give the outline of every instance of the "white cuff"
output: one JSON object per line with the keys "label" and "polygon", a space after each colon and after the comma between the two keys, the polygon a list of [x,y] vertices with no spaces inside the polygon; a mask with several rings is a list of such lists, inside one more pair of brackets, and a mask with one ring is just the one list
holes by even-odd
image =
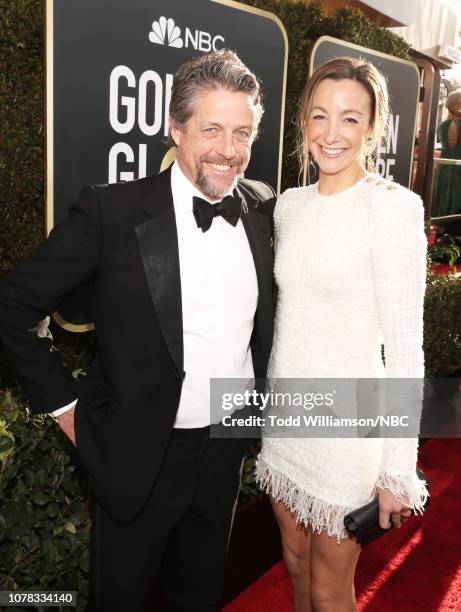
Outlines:
{"label": "white cuff", "polygon": [[78,400],[77,399],[72,402],[71,403],[52,412],[51,413],[52,416],[57,417],[63,414],[76,406]]}
{"label": "white cuff", "polygon": [[406,506],[412,508],[415,513],[422,514],[426,505],[429,494],[425,481],[418,477],[415,468],[415,473],[411,475],[394,476],[384,471],[380,471],[373,493],[373,497],[376,493],[376,489],[388,489],[398,501]]}

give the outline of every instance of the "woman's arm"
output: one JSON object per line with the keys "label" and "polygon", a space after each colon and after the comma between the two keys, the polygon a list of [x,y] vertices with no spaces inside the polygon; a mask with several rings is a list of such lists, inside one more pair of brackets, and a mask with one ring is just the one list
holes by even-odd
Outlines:
{"label": "woman's arm", "polygon": [[[424,377],[423,330],[423,316],[426,270],[426,254],[427,242],[424,230],[424,210],[420,197],[399,185],[388,190],[389,184],[374,187],[378,190],[370,205],[370,231],[372,258],[372,271],[377,309],[384,340],[386,369],[386,378],[391,379],[407,379],[402,383],[403,395],[409,396],[409,389],[421,389],[421,383]],[[385,438],[379,476],[375,488],[391,492],[393,496],[383,495],[384,504],[390,512],[399,512],[398,507],[408,506],[421,511],[426,500],[427,490],[416,475],[418,437]],[[413,423],[419,423],[421,403],[416,406],[414,401],[408,401],[409,416]],[[391,508],[392,497],[397,503]]]}

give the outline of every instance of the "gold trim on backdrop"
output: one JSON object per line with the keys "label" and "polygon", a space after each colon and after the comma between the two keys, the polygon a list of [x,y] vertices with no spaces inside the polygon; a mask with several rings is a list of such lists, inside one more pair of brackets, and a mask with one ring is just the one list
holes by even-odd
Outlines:
{"label": "gold trim on backdrop", "polygon": [[283,154],[284,122],[287,74],[288,56],[289,46],[287,34],[282,21],[275,14],[243,4],[234,0],[210,0],[213,2],[261,16],[271,20],[278,26],[282,34],[285,44],[284,69],[282,91],[280,135],[278,170],[278,174],[276,190],[278,196],[280,195]]}
{"label": "gold trim on backdrop", "polygon": [[57,310],[52,316],[54,321],[58,324],[63,328],[68,331],[76,333],[80,333],[94,330],[95,328],[94,323],[87,323],[78,325],[70,323],[64,320],[61,316]]}
{"label": "gold trim on backdrop", "polygon": [[54,99],[53,74],[54,61],[53,28],[53,6],[54,0],[46,0],[45,11],[45,69],[46,73],[45,86],[45,144],[46,148],[45,165],[45,225],[46,237],[52,229],[54,222],[53,197],[54,196],[53,189],[54,167],[53,159],[54,151],[53,125]]}
{"label": "gold trim on backdrop", "polygon": [[361,51],[382,57],[387,59],[405,64],[410,66],[414,68],[419,76],[419,72],[416,65],[411,61],[400,58],[378,51],[339,39],[329,36],[325,35],[320,37],[315,43],[312,49],[309,66],[309,75],[311,75],[313,70],[313,56],[321,42],[325,41],[329,41],[335,43],[340,43],[345,46]]}
{"label": "gold trim on backdrop", "polygon": [[414,62],[400,58],[378,51],[348,42],[329,36],[321,36],[315,43],[312,49],[309,64],[309,78],[312,74],[313,70],[313,62],[315,53],[318,47],[322,42],[327,41],[347,47],[396,62],[402,63],[414,68],[417,76],[418,90],[416,104],[413,137],[413,146],[411,152],[410,166],[407,187],[410,188],[413,165],[414,144],[415,140],[418,117],[419,96],[421,84],[420,74],[418,68]]}
{"label": "gold trim on backdrop", "polygon": [[176,156],[176,147],[171,147],[164,156],[161,163],[159,172],[162,172],[171,166],[175,160]]}
{"label": "gold trim on backdrop", "polygon": [[[308,175],[308,165],[305,161],[302,174],[302,185],[305,186]],[[309,183],[308,183],[310,186],[310,174],[309,177]],[[299,182],[299,177],[298,180]]]}
{"label": "gold trim on backdrop", "polygon": [[[54,26],[53,16],[54,0],[46,0],[45,11],[45,69],[46,73],[45,86],[45,122],[46,126],[45,131],[46,136],[45,193],[45,226],[46,236],[48,236],[54,224],[54,192],[53,188],[54,176],[54,84],[53,75],[54,77]],[[92,323],[77,325],[65,321],[57,311],[52,316],[54,321],[67,331],[76,333],[80,333],[94,330],[96,326]]]}

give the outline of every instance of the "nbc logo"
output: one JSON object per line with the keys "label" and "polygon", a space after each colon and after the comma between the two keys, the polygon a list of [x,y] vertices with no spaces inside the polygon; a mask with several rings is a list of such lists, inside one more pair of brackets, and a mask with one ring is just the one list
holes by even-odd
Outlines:
{"label": "nbc logo", "polygon": [[192,31],[189,27],[184,28],[184,37],[181,36],[181,29],[177,26],[172,18],[161,17],[152,23],[152,28],[149,34],[149,40],[153,43],[178,48],[192,48],[204,52],[214,51],[218,50],[217,42],[224,43],[225,39],[220,35],[213,36],[209,33],[205,31],[197,30]]}
{"label": "nbc logo", "polygon": [[183,46],[183,42],[180,29],[175,24],[172,18],[167,19],[163,16],[161,16],[158,21],[154,21],[152,25],[152,30],[149,34],[149,40],[153,43],[167,45],[171,47],[182,48]]}

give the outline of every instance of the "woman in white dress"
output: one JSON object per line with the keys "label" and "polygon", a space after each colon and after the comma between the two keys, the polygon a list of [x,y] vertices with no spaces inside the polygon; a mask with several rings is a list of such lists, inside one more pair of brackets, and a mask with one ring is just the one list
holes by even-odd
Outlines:
{"label": "woman in white dress", "polygon": [[[275,275],[278,291],[274,342],[269,368],[269,378],[424,378],[424,359],[422,350],[426,255],[422,202],[416,194],[369,171],[383,140],[389,112],[385,79],[370,62],[346,57],[333,59],[317,69],[309,80],[300,99],[298,124],[303,165],[314,158],[319,168],[319,180],[315,185],[287,190],[278,201],[275,214],[276,246]],[[256,467],[259,484],[268,492],[281,533],[284,559],[291,576],[295,612],[349,612],[355,609],[354,574],[361,546],[344,531],[344,515],[379,496],[381,527],[400,526],[413,510],[421,512],[428,492],[416,475],[418,438],[278,438],[263,435],[263,446]],[[385,344],[385,369],[380,345]]]}

